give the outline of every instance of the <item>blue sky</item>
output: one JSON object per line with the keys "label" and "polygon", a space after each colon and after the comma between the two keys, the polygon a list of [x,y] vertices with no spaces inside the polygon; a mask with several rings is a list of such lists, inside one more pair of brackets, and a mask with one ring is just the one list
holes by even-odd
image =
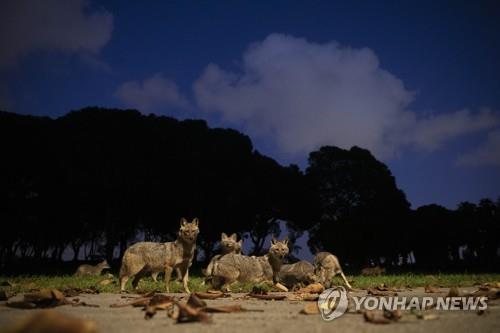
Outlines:
{"label": "blue sky", "polygon": [[251,137],[257,149],[285,164],[296,163],[305,168],[308,152],[326,143],[346,148],[356,144],[369,149],[390,167],[414,208],[423,204],[436,203],[452,208],[462,201],[476,201],[483,197],[497,198],[500,194],[500,40],[499,6],[493,1],[372,2],[358,1],[156,1],[152,2],[94,1],[51,1],[4,1],[0,6],[0,109],[25,114],[56,116],[90,105],[139,109],[143,112],[169,115],[181,118],[204,118],[210,125],[237,128]]}

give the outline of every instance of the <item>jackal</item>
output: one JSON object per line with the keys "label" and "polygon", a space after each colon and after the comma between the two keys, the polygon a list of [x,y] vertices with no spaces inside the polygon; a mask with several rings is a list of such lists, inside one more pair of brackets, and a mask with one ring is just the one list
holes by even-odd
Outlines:
{"label": "jackal", "polygon": [[221,246],[221,252],[219,255],[215,255],[210,261],[209,265],[207,266],[206,270],[203,270],[203,274],[208,278],[210,278],[212,274],[215,263],[224,255],[232,253],[241,254],[242,244],[242,240],[237,241],[237,236],[234,232],[231,236],[228,236],[224,233],[222,233],[220,242]]}
{"label": "jackal", "polygon": [[189,293],[188,283],[189,275],[189,267],[191,266],[196,246],[196,240],[199,233],[198,221],[197,217],[190,223],[182,217],[177,239],[173,242],[160,243],[150,242],[140,242],[131,246],[126,250],[122,260],[122,265],[120,271],[120,289],[124,292],[126,283],[130,277],[135,276],[132,284],[134,288],[137,288],[140,279],[146,275],[164,271],[165,275],[165,279],[166,291],[169,292],[169,285],[171,274],[173,270],[179,268],[183,277],[183,286],[185,291]]}
{"label": "jackal", "polygon": [[284,258],[289,253],[288,244],[288,240],[278,241],[273,238],[268,254],[261,256],[253,256],[251,257],[238,254],[227,254],[223,256],[215,262],[212,273],[213,279],[213,284],[215,288],[230,291],[230,285],[235,282],[250,282],[255,283],[273,280],[275,284],[279,282],[279,274]]}
{"label": "jackal", "polygon": [[361,271],[362,275],[369,276],[378,276],[380,275],[386,271],[385,268],[378,266],[374,266],[376,267],[367,267],[362,269]]}
{"label": "jackal", "polygon": [[316,254],[314,259],[315,273],[318,278],[320,283],[324,285],[326,288],[330,288],[332,283],[332,279],[335,275],[340,274],[345,283],[348,288],[352,289],[352,288],[344,274],[340,265],[338,258],[334,255],[328,252],[320,252]]}
{"label": "jackal", "polygon": [[94,266],[94,265],[83,264],[78,267],[75,273],[75,275],[101,275],[102,271],[102,270],[111,268],[108,263],[107,260],[103,260],[103,261]]}
{"label": "jackal", "polygon": [[289,288],[306,284],[314,283],[319,281],[318,277],[314,274],[314,266],[307,261],[302,260],[292,264],[283,264],[279,273],[280,281],[284,285]]}

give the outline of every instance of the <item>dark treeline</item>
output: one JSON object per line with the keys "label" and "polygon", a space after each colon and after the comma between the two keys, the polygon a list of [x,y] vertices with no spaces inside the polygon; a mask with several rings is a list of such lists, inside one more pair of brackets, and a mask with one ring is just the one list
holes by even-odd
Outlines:
{"label": "dark treeline", "polygon": [[310,154],[308,167],[304,173],[295,164],[285,167],[256,151],[248,137],[232,129],[212,129],[202,120],[180,121],[166,117],[141,115],[138,111],[86,108],[55,119],[0,112],[1,161],[0,166],[0,266],[7,270],[12,263],[29,260],[33,262],[59,262],[65,254],[72,253],[74,258],[119,257],[129,244],[139,239],[166,241],[175,237],[181,217],[199,217],[201,231],[198,245],[204,258],[210,258],[216,250],[221,232],[238,233],[255,254],[264,251],[266,236],[280,233],[280,220],[285,222],[293,243],[304,231],[309,231],[311,251],[327,250],[337,254],[347,266],[357,268],[371,264],[417,269],[461,269],[494,270],[499,267],[500,201],[482,200],[477,204],[466,202],[453,211],[437,205],[424,206],[412,211],[403,192],[398,189],[389,169],[366,150],[356,147],[346,150],[334,147],[324,147]]}

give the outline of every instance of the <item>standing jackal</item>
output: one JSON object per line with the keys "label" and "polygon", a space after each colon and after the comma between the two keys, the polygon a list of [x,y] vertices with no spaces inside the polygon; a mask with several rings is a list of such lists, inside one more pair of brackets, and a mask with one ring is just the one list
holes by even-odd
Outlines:
{"label": "standing jackal", "polygon": [[75,275],[79,276],[80,275],[101,275],[102,271],[102,270],[111,268],[108,263],[107,260],[103,260],[103,261],[94,266],[94,265],[83,264],[78,267],[75,273]]}
{"label": "standing jackal", "polygon": [[126,283],[130,277],[135,276],[132,284],[135,289],[141,278],[148,274],[157,273],[164,270],[165,276],[166,291],[169,292],[169,285],[171,274],[173,270],[179,268],[183,277],[183,286],[185,291],[189,293],[188,282],[189,277],[188,271],[193,259],[196,246],[196,241],[199,231],[198,224],[200,223],[196,217],[190,224],[186,219],[182,218],[180,228],[178,234],[178,238],[173,242],[160,243],[150,242],[140,242],[131,246],[126,250],[122,260],[122,265],[120,271],[120,289],[124,292]]}
{"label": "standing jackal", "polygon": [[279,282],[279,274],[284,258],[289,252],[287,238],[283,241],[278,241],[273,238],[271,244],[268,254],[256,257],[254,256],[251,257],[238,254],[228,254],[221,257],[214,265],[212,274],[214,287],[229,291],[232,283],[237,282],[250,282],[255,283],[272,280],[275,284]]}
{"label": "standing jackal", "polygon": [[320,252],[316,254],[314,259],[315,273],[319,277],[319,282],[327,288],[331,287],[332,279],[335,275],[340,274],[345,283],[348,288],[352,289],[352,288],[344,274],[340,265],[338,258],[334,255],[328,252]]}

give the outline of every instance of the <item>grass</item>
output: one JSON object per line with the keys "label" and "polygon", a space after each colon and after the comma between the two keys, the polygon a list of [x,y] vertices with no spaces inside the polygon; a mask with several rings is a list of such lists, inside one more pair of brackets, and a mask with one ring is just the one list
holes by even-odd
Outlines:
{"label": "grass", "polygon": [[[386,275],[371,277],[358,275],[354,276],[349,275],[348,278],[352,282],[353,287],[362,289],[377,286],[383,283],[388,286],[399,287],[422,287],[428,285],[444,287],[452,287],[456,286],[465,287],[488,282],[495,282],[500,281],[500,274],[436,274],[432,275],[416,274],[398,274],[396,275]],[[105,285],[101,285],[100,282],[106,279],[106,276],[78,276],[66,275],[56,276],[34,275],[32,276],[0,276],[0,290],[9,290],[15,292],[25,292],[33,289],[48,288],[52,288],[63,289],[71,287],[80,288],[96,288],[99,292],[119,293],[118,279],[114,276],[112,284]],[[165,291],[165,286],[162,279],[157,284],[150,278],[143,278],[139,285],[139,292],[147,292],[156,290]],[[205,291],[210,287],[202,284],[203,279],[198,276],[192,276],[189,282],[191,291]],[[254,284],[247,284],[237,283],[231,288],[235,292],[248,292],[252,290]],[[170,286],[170,292],[183,292],[182,285],[179,281],[171,281]],[[340,277],[335,277],[334,284],[339,285],[344,285]],[[270,289],[271,285],[258,285],[264,289]],[[127,290],[131,290],[130,281],[127,286]],[[6,286],[7,281],[13,286]]]}

